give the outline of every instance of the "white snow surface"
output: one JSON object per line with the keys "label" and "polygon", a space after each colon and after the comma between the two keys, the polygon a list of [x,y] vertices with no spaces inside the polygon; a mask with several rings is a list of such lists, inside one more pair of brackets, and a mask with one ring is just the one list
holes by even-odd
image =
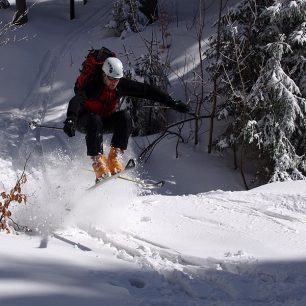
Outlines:
{"label": "white snow surface", "polygon": [[[194,148],[191,143],[179,145],[179,159],[175,156],[176,139],[168,139],[159,144],[148,162],[129,175],[143,179],[166,179],[166,185],[161,189],[146,191],[129,182],[117,179],[91,191],[85,191],[93,182],[93,175],[90,171],[90,162],[86,155],[84,136],[79,134],[70,139],[60,131],[41,129],[32,130],[27,127],[30,120],[39,119],[42,124],[61,127],[69,99],[73,96],[73,84],[84,56],[91,47],[107,46],[121,55],[125,48],[140,56],[145,51],[141,36],[129,33],[123,41],[102,27],[110,20],[111,0],[89,0],[87,5],[76,2],[76,20],[69,21],[69,0],[27,1],[29,8],[29,22],[24,26],[6,31],[0,30],[0,191],[10,191],[30,154],[26,169],[28,181],[22,188],[28,196],[27,204],[15,204],[12,208],[12,218],[20,225],[25,225],[33,230],[29,233],[17,232],[13,234],[0,233],[0,306],[56,306],[137,305],[153,306],[188,305],[306,305],[306,181],[267,184],[245,192],[239,172],[232,170],[232,161],[218,155],[205,153],[206,133],[199,147]],[[191,66],[197,62],[197,43],[195,33],[185,25],[191,25],[197,1],[166,1],[169,11],[177,16],[169,26],[172,37],[171,53],[173,68],[178,72],[185,71],[184,60],[186,54],[193,58]],[[139,148],[147,145],[147,139],[132,138],[124,160],[139,155]],[[207,12],[207,24],[204,40],[213,32],[210,22],[217,12],[217,4],[211,0]],[[183,90],[174,72],[171,77],[171,94],[181,99]],[[0,11],[1,28],[5,26],[13,16],[13,6],[9,9]],[[147,28],[142,35],[150,38],[152,27],[158,32],[158,24]]]}

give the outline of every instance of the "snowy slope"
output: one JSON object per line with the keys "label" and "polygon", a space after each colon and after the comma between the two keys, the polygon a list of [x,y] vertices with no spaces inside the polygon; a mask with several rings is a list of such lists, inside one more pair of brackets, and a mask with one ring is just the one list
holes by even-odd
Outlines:
{"label": "snowy slope", "polygon": [[[140,36],[129,34],[124,41],[114,37],[102,27],[110,16],[111,2],[104,0],[90,0],[86,6],[77,3],[77,20],[68,21],[69,3],[63,0],[39,1],[30,9],[29,23],[19,29],[12,28],[2,36],[7,43],[0,45],[0,191],[11,189],[24,165],[26,157],[32,153],[27,165],[28,181],[23,189],[29,197],[27,205],[14,205],[13,216],[15,221],[32,229],[29,234],[9,235],[0,232],[0,306],[89,305],[247,305],[306,305],[305,245],[306,241],[306,181],[269,184],[244,192],[240,174],[232,170],[231,164],[219,156],[206,154],[204,139],[200,147],[194,148],[190,145],[179,145],[180,159],[175,159],[175,140],[167,139],[159,145],[147,164],[140,168],[134,175],[152,179],[166,179],[166,185],[162,190],[145,191],[128,182],[116,180],[88,193],[85,189],[92,184],[93,176],[86,153],[83,134],[69,139],[60,131],[29,129],[28,122],[39,118],[43,124],[62,127],[68,100],[73,95],[72,87],[81,62],[88,49],[104,45],[123,54],[124,47],[140,55],[144,50]],[[195,35],[185,24],[191,24],[193,8],[197,1],[166,1],[170,10],[178,13],[178,27],[175,21],[169,26],[173,37],[172,62],[177,71],[183,70],[185,54],[196,54],[197,44]],[[131,139],[125,158],[135,157],[147,139]],[[183,91],[174,73],[170,79],[172,83],[171,92],[178,99]],[[13,8],[1,12],[2,25],[9,21],[13,13]],[[209,22],[216,12],[217,4],[211,0],[208,12]],[[142,34],[150,38],[150,28]],[[206,35],[213,31],[208,25]]]}
{"label": "snowy slope", "polygon": [[[0,267],[2,277],[0,289],[3,305],[52,305],[55,300],[58,305],[127,305],[305,305],[305,280],[306,202],[305,183],[282,183],[282,193],[261,189],[250,192],[231,192],[217,191],[185,197],[161,196],[156,195],[140,197],[128,195],[121,185],[123,195],[107,194],[107,203],[101,203],[102,190],[84,197],[84,202],[77,204],[64,219],[63,228],[48,236],[34,237],[0,235],[3,247],[0,251],[1,261]],[[302,191],[291,191],[297,187]]]}

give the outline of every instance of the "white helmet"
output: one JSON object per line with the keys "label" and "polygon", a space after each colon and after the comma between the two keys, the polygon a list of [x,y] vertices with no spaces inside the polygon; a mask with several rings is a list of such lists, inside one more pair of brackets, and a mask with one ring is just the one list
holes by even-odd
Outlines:
{"label": "white helmet", "polygon": [[118,58],[114,57],[108,57],[103,64],[102,69],[105,74],[110,77],[119,79],[123,77],[123,65],[121,61]]}

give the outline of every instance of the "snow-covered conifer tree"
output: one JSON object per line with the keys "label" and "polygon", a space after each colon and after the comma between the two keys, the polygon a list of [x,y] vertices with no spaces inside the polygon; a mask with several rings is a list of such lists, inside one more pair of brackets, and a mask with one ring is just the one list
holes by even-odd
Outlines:
{"label": "snow-covered conifer tree", "polygon": [[114,29],[122,39],[126,36],[126,34],[132,31],[134,32],[138,32],[142,30],[144,26],[148,21],[145,16],[139,9],[141,5],[138,0],[116,0],[113,5],[113,8],[112,12],[113,18],[106,27]]}
{"label": "snow-covered conifer tree", "polygon": [[305,60],[306,34],[305,30],[306,12],[306,0],[244,0],[222,18],[221,43],[221,56],[218,61],[214,61],[215,55],[216,38],[212,38],[211,47],[206,54],[211,61],[208,70],[213,77],[218,77],[219,81],[218,93],[222,101],[219,106],[220,114],[225,113],[232,117],[226,133],[222,136],[222,146],[226,142],[228,146],[239,145],[246,147],[256,144],[260,154],[266,157],[266,167],[270,181],[292,179],[306,179],[305,150],[305,121],[306,111],[305,88]]}
{"label": "snow-covered conifer tree", "polygon": [[[298,87],[295,83],[284,71],[282,67],[281,62],[284,53],[290,51],[290,47],[283,41],[285,35],[282,35],[279,42],[272,43],[267,46],[268,52],[272,54],[263,68],[247,99],[247,112],[251,118],[243,130],[244,134],[244,139],[249,143],[255,142],[260,149],[266,153],[272,163],[271,176],[270,180],[274,181],[292,179],[305,179],[305,161],[302,156],[298,156],[297,151],[303,143],[303,138],[305,135],[305,114],[306,100],[301,97],[301,93]],[[301,142],[299,146],[295,141],[299,138]]]}
{"label": "snow-covered conifer tree", "polygon": [[[158,50],[155,52],[152,50],[143,55],[137,60],[136,67],[135,71],[137,75],[141,77],[145,83],[156,86],[167,93],[167,87],[169,82],[167,77],[167,73],[169,69],[166,64],[161,62],[161,55]],[[166,111],[159,106],[155,107],[157,108],[152,107],[139,109],[139,117],[143,119],[148,124],[142,126],[140,134],[144,135],[149,134],[160,132],[164,128],[166,124]],[[142,105],[148,105],[152,106],[152,101],[142,102]]]}
{"label": "snow-covered conifer tree", "polygon": [[[128,98],[128,106],[130,110],[132,119],[132,127],[134,135],[146,135],[160,132],[166,126],[166,110],[162,108],[158,103],[155,108],[151,101],[142,101],[138,98]],[[131,79],[139,80],[143,82],[157,87],[166,92],[169,82],[167,76],[169,66],[161,61],[161,55],[158,48],[153,48],[149,47],[148,52],[136,59],[135,69],[129,69],[127,72],[127,77]]]}

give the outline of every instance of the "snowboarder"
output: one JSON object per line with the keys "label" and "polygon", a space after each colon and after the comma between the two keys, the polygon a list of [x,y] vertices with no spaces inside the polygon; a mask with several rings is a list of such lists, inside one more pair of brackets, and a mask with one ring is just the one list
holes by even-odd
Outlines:
{"label": "snowboarder", "polygon": [[[96,176],[96,182],[102,179],[122,171],[123,167],[120,160],[125,149],[127,149],[128,141],[131,132],[130,115],[126,110],[117,110],[120,98],[125,96],[143,98],[159,102],[179,112],[185,113],[189,111],[189,106],[181,101],[175,101],[167,94],[155,87],[147,84],[127,79],[123,75],[123,63],[116,57],[108,57],[102,65],[102,69],[95,78],[88,81],[83,90],[76,92],[75,96],[70,100],[67,111],[67,117],[64,123],[64,132],[70,137],[75,136],[75,130],[86,134],[87,155],[91,158],[93,162],[92,166]],[[110,131],[113,133],[111,143],[111,147],[108,157],[106,158],[103,151],[103,131]]]}

